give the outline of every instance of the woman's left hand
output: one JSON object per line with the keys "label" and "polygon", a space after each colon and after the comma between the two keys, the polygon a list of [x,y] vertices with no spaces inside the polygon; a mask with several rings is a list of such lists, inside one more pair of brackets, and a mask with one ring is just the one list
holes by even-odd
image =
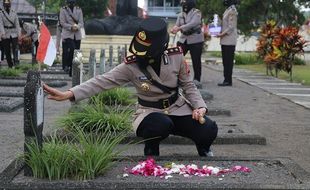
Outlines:
{"label": "woman's left hand", "polygon": [[206,112],[207,114],[207,109],[205,108],[200,108],[193,110],[192,114],[192,118],[198,121],[199,121],[200,118],[205,116]]}

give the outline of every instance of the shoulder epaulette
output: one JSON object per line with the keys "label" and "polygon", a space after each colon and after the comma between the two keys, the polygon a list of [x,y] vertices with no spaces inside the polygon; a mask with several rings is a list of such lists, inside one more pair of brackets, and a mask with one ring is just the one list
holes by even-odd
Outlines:
{"label": "shoulder epaulette", "polygon": [[127,56],[125,59],[125,64],[131,64],[136,62],[136,56],[134,55],[130,55],[132,56]]}
{"label": "shoulder epaulette", "polygon": [[168,55],[183,54],[183,51],[181,47],[179,45],[178,47],[174,47],[170,48],[167,49],[167,53]]}

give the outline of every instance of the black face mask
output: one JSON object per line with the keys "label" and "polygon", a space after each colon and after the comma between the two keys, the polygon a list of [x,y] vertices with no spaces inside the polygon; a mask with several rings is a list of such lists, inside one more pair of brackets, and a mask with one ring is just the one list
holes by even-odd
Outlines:
{"label": "black face mask", "polygon": [[75,3],[73,2],[69,2],[68,5],[71,9],[73,9],[75,5]]}
{"label": "black face mask", "polygon": [[4,4],[3,6],[6,11],[9,11],[11,7],[11,5],[9,4]]}

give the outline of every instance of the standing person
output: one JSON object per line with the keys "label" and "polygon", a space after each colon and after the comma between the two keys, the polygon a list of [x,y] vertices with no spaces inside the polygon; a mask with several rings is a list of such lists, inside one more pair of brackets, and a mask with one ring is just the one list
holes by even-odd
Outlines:
{"label": "standing person", "polygon": [[[4,35],[5,34],[3,24],[2,19],[0,19],[0,52],[1,56],[0,67],[1,65],[1,64],[4,59],[4,52],[2,38]],[[1,10],[0,11],[2,12],[2,9],[0,8]]]}
{"label": "standing person", "polygon": [[65,71],[69,73],[69,76],[73,75],[72,74],[72,62],[75,48],[76,49],[80,49],[81,39],[82,39],[81,28],[84,28],[83,15],[82,10],[80,7],[76,6],[76,0],[66,0],[67,5],[61,8],[60,12],[59,21],[60,19],[60,24],[62,27],[63,50],[63,55],[62,63],[63,61]]}
{"label": "standing person", "polygon": [[[18,64],[19,60],[18,55],[18,38],[20,38],[21,32],[21,30],[19,22],[18,17],[15,11],[11,10],[11,1],[9,0],[4,0],[3,2],[3,6],[4,10],[1,10],[0,17],[2,21],[4,29],[4,33],[6,33],[2,36],[2,40],[4,51],[9,68],[11,68],[17,64]],[[13,54],[14,60],[12,61],[11,53],[13,50]]]}
{"label": "standing person", "polygon": [[[102,75],[97,76],[83,83],[64,92],[57,90],[44,84],[44,89],[49,95],[49,99],[60,101],[66,100],[79,101],[109,89],[131,82],[136,89],[139,104],[134,117],[133,126],[136,132],[137,136],[144,138],[145,142],[144,154],[147,155],[159,156],[159,142],[172,134],[190,138],[195,142],[199,156],[213,156],[210,147],[217,135],[218,129],[216,123],[204,115],[207,113],[207,107],[190,76],[188,65],[184,60],[181,48],[177,47],[167,49],[169,38],[165,21],[159,18],[147,18],[141,23],[132,40],[129,51],[135,55],[126,57],[126,61],[108,72]],[[183,90],[183,97],[179,93],[179,89]],[[204,118],[205,122],[198,121]]]}
{"label": "standing person", "polygon": [[200,10],[195,8],[196,4],[196,0],[181,0],[182,9],[182,13],[178,17],[175,25],[171,31],[174,35],[175,34],[180,31],[181,35],[177,45],[182,47],[184,56],[190,51],[193,67],[194,73],[194,82],[198,88],[201,88],[201,58],[204,40],[204,35],[201,29],[202,27],[202,18]]}
{"label": "standing person", "polygon": [[236,46],[238,34],[237,36],[237,18],[238,14],[237,10],[235,6],[238,4],[239,0],[223,0],[223,4],[227,7],[223,15],[222,22],[222,29],[221,33],[216,36],[220,38],[221,49],[222,53],[222,60],[224,69],[223,72],[224,76],[224,80],[223,82],[218,84],[218,86],[232,86],[232,77],[234,61],[235,48]]}
{"label": "standing person", "polygon": [[26,32],[24,36],[23,34],[21,37],[21,39],[28,37],[31,37],[32,43],[32,56],[35,57],[36,57],[38,47],[39,43],[38,38],[38,32],[37,25],[35,24],[25,22],[22,20],[21,19],[20,24],[22,29]]}

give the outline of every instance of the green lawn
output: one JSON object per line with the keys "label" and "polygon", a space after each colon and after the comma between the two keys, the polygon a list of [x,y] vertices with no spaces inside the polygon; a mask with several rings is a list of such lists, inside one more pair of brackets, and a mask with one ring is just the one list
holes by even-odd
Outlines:
{"label": "green lawn", "polygon": [[[310,87],[310,65],[294,65],[293,68],[293,82],[296,82],[301,83],[305,85],[309,85]],[[250,70],[266,74],[266,68],[264,64],[255,64],[251,65],[236,65],[236,68],[241,68]],[[283,71],[282,71],[278,73],[278,77],[285,80],[289,81],[290,79],[290,78],[289,74]]]}

